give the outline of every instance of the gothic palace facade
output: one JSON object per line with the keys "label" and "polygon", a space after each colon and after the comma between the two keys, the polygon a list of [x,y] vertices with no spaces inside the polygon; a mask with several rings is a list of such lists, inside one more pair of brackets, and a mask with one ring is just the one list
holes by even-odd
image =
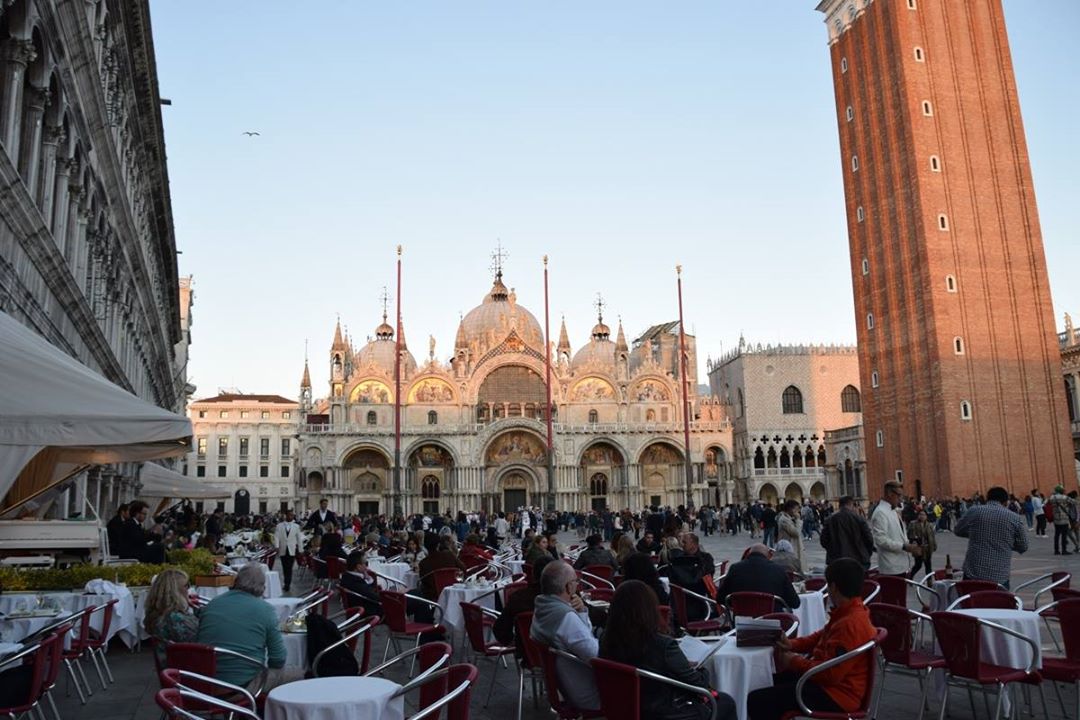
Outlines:
{"label": "gothic palace facade", "polygon": [[[542,505],[547,490],[545,346],[543,327],[505,285],[499,270],[489,294],[459,322],[452,360],[445,364],[435,358],[433,341],[426,360],[418,364],[402,336],[402,502],[404,513],[485,509],[491,511]],[[629,347],[620,324],[614,341],[601,316],[584,346],[572,353],[565,324],[552,351],[552,390],[556,508],[618,508],[686,502],[686,478],[678,362],[678,322],[652,326]],[[298,478],[300,503],[312,509],[323,496],[337,512],[389,513],[393,502],[395,331],[383,318],[372,340],[357,351],[338,325],[330,351],[331,377],[328,398],[314,401],[307,366],[302,380]],[[691,419],[689,460],[693,474],[692,495],[695,504],[727,502],[734,491],[730,481],[731,429],[716,400],[697,396],[694,338],[687,335]]]}

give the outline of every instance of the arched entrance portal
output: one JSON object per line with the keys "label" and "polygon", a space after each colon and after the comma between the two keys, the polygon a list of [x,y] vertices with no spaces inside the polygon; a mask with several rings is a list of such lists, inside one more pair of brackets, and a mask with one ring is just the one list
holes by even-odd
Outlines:
{"label": "arched entrance portal", "polygon": [[775,506],[777,504],[778,494],[776,487],[770,483],[766,483],[760,488],[759,497],[761,501]]}
{"label": "arched entrance portal", "polygon": [[234,496],[234,500],[233,513],[237,515],[246,515],[250,513],[250,495],[246,489],[239,489]]}
{"label": "arched entrance portal", "polygon": [[801,503],[803,499],[803,490],[801,486],[796,483],[790,483],[785,490],[785,499],[790,500],[795,500]]}
{"label": "arched entrance portal", "polygon": [[352,506],[360,516],[379,515],[384,489],[387,485],[390,468],[389,459],[380,451],[372,448],[359,448],[348,455],[343,463],[344,471],[348,477],[349,487],[353,495]]}
{"label": "arched entrance portal", "polygon": [[522,470],[510,470],[500,479],[501,497],[503,510],[507,512],[515,512],[522,508],[530,505],[530,480]]}

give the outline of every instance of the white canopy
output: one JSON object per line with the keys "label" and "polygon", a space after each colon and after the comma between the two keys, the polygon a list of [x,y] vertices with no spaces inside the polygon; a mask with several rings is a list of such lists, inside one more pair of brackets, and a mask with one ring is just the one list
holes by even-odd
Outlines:
{"label": "white canopy", "polygon": [[137,494],[139,498],[209,499],[231,497],[232,493],[228,490],[204,483],[152,462],[143,464],[139,474],[141,488]]}
{"label": "white canopy", "polygon": [[[173,456],[187,452],[192,433],[189,419],[148,403],[105,379],[8,315],[0,311],[0,483],[0,498],[4,497],[19,478],[18,499],[26,498],[49,486],[79,465],[128,461]],[[26,468],[33,458],[35,467]]]}

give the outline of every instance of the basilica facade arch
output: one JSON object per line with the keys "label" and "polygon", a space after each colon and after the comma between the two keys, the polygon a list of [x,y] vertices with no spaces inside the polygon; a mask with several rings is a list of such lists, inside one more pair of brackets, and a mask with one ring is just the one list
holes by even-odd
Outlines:
{"label": "basilica facade arch", "polygon": [[[730,458],[731,422],[715,413],[710,399],[691,396],[690,453],[683,447],[678,372],[672,353],[655,349],[675,345],[654,327],[649,338],[629,346],[620,325],[615,341],[601,316],[585,345],[572,353],[565,326],[552,350],[551,402],[548,406],[544,338],[538,322],[503,283],[501,271],[481,304],[462,317],[449,362],[438,361],[432,339],[425,362],[418,363],[404,341],[401,350],[401,500],[403,513],[516,510],[519,505],[543,506],[549,492],[547,418],[552,419],[552,484],[557,509],[575,510],[685,504],[687,456],[691,465],[691,500],[696,506],[732,497],[730,475],[717,469]],[[395,330],[383,320],[371,341],[358,350],[338,326],[329,356],[331,377],[328,397],[315,399],[307,378],[301,388],[301,410],[305,417],[300,434],[301,478],[322,477],[322,492],[340,512],[358,512],[377,477],[379,515],[393,511]],[[377,451],[384,462],[356,466],[354,454],[364,450]],[[317,492],[300,493],[308,508],[316,506]]]}

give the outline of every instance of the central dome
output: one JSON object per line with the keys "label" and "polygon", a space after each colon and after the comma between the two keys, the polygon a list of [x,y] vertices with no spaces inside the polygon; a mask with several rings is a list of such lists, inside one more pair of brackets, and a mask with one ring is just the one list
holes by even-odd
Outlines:
{"label": "central dome", "polygon": [[[395,352],[397,344],[395,340],[393,327],[388,324],[384,315],[382,323],[376,328],[375,339],[368,342],[354,357],[353,364],[357,371],[362,371],[365,367],[372,365],[381,369],[393,376],[395,369]],[[415,359],[408,348],[402,335],[402,373],[406,375],[414,372],[417,366]]]}
{"label": "central dome", "polygon": [[458,330],[456,343],[458,347],[468,347],[475,341],[479,346],[486,343],[497,344],[513,330],[523,340],[534,348],[542,348],[544,335],[539,322],[528,310],[517,304],[515,294],[503,284],[501,271],[496,276],[491,290],[484,298],[481,304],[470,311],[462,318]]}

